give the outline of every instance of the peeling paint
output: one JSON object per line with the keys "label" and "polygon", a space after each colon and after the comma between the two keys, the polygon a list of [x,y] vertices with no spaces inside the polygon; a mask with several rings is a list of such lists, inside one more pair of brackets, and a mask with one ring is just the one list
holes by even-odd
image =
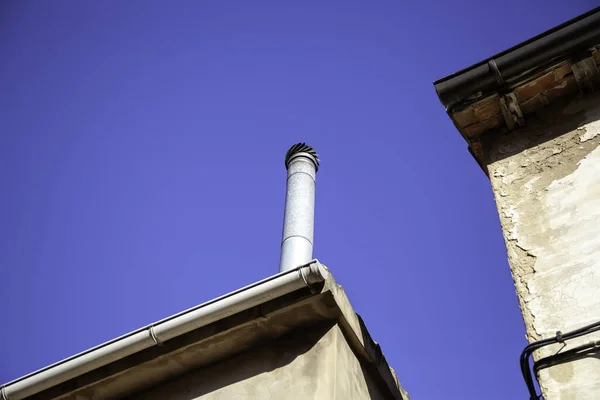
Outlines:
{"label": "peeling paint", "polygon": [[582,129],[584,133],[580,137],[580,142],[585,142],[594,138],[600,134],[600,121],[596,121],[593,123],[591,123]]}
{"label": "peeling paint", "polygon": [[[527,127],[506,135],[494,137],[488,143],[488,167],[505,239],[510,264],[529,341],[553,336],[556,331],[569,331],[600,319],[600,201],[600,94],[589,98],[579,99],[561,110],[556,109],[546,117]],[[581,359],[560,367],[552,367],[540,372],[540,383],[546,399],[572,399],[600,398],[600,363],[595,359]],[[599,332],[568,343],[569,347],[600,338]],[[533,355],[538,358],[557,352],[559,347],[550,345]]]}

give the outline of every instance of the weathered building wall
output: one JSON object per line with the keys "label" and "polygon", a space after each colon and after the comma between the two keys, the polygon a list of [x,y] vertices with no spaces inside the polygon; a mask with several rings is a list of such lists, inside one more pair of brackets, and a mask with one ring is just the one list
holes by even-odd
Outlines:
{"label": "weathered building wall", "polygon": [[[559,331],[566,332],[600,320],[600,96],[596,95],[583,99],[578,99],[565,106],[556,107],[537,120],[528,122],[528,127],[503,136],[489,139],[486,152],[488,167],[508,252],[508,256],[528,335],[530,341],[552,337]],[[539,379],[546,399],[600,399],[600,357],[588,357],[542,370]],[[568,348],[594,340],[600,340],[600,334],[584,336],[568,343]],[[558,344],[544,348],[534,355],[536,359],[556,353],[562,345]]]}
{"label": "weathered building wall", "polygon": [[327,324],[296,331],[281,338],[216,364],[201,368],[143,393],[134,395],[131,399],[148,400],[168,399],[173,400],[190,400],[195,399],[212,400],[279,399],[332,399],[368,399],[379,400],[384,398],[364,371],[346,341],[342,332],[337,324]]}

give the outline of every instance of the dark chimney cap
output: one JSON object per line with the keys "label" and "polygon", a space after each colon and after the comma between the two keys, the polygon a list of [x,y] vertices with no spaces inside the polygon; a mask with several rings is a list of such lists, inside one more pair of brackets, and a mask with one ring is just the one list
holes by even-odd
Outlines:
{"label": "dark chimney cap", "polygon": [[290,163],[294,158],[298,157],[303,156],[309,159],[313,162],[315,166],[315,170],[318,171],[320,163],[317,152],[310,146],[303,142],[293,145],[287,152],[285,158],[285,163],[286,169],[288,168]]}

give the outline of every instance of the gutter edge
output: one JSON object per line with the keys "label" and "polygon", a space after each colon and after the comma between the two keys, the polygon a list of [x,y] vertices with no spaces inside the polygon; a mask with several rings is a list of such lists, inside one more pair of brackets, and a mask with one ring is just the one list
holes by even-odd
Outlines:
{"label": "gutter edge", "polygon": [[533,37],[511,47],[503,51],[485,59],[446,76],[438,79],[433,82],[434,87],[435,86],[446,81],[463,74],[483,65],[487,64],[491,61],[510,53],[547,36],[590,16],[600,11],[600,7],[595,7],[589,11],[573,18],[543,32]]}
{"label": "gutter edge", "polygon": [[[277,274],[214,299],[178,313],[77,354],[9,382],[0,386],[0,400],[20,400],[60,384],[68,380],[94,370],[108,364],[113,361],[102,360],[102,351],[110,345],[114,345],[141,333],[147,333],[148,343],[134,342],[124,345],[121,351],[132,350],[130,355],[151,347],[159,345],[161,341],[156,339],[156,327],[172,321],[198,311],[205,307],[260,286],[283,276],[296,274],[297,276],[289,281],[282,281],[281,289],[286,289],[281,293],[277,292],[272,298],[265,299],[263,295],[258,302],[248,302],[243,309],[232,307],[232,315],[236,313],[282,296],[304,287],[309,287],[327,280],[331,275],[326,267],[316,259],[306,264]],[[60,372],[59,367],[96,352],[98,359],[93,359],[77,364],[72,364]],[[57,377],[50,376],[41,381],[35,381],[42,373],[55,370]],[[23,387],[17,388],[17,395],[10,395],[9,390],[19,384]],[[76,371],[79,369],[84,370],[88,364],[94,364],[86,371]],[[66,379],[60,375],[74,374]],[[279,287],[269,288],[274,292]],[[203,324],[193,329],[196,329],[207,324]],[[175,337],[185,333],[178,333]],[[109,353],[107,359],[113,354]]]}

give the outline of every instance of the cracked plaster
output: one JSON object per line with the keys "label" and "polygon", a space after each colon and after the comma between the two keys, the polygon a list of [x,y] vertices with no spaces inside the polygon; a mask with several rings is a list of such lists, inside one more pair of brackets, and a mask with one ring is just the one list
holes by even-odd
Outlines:
{"label": "cracked plaster", "polygon": [[[569,331],[600,319],[600,97],[596,95],[585,99],[578,99],[519,130],[503,136],[490,139],[488,143],[488,167],[504,235],[510,264],[526,328],[528,341],[532,341],[553,336],[557,330]],[[546,399],[588,399],[600,397],[600,360],[593,358],[555,366],[541,372],[540,381]],[[600,335],[588,335],[568,343],[569,347],[595,340],[600,340]],[[534,354],[536,358],[555,353],[559,346],[548,346]]]}

